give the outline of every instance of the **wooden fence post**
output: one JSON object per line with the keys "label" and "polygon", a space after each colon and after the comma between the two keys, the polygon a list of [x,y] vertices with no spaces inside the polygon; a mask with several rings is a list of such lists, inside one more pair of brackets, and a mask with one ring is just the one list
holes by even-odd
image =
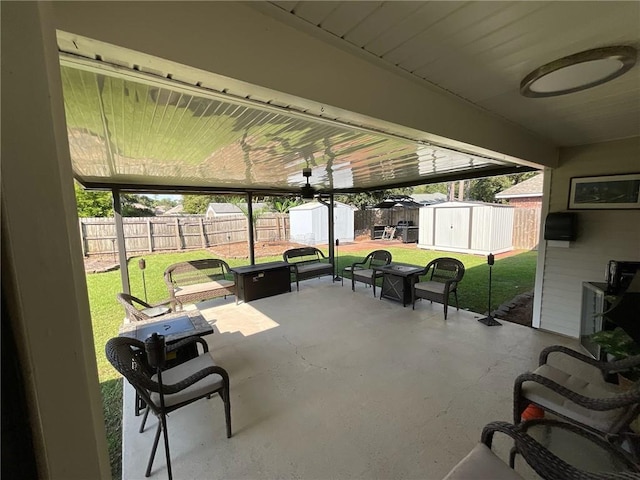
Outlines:
{"label": "wooden fence post", "polygon": [[79,218],[79,227],[81,239],[82,254],[86,257],[87,255],[85,241],[86,241],[85,236],[84,230],[84,226],[82,218]]}
{"label": "wooden fence post", "polygon": [[203,218],[201,217],[199,217],[200,232],[201,236],[202,244],[202,248],[206,248],[207,246],[206,238],[204,229],[204,225]]}
{"label": "wooden fence post", "polygon": [[148,245],[148,249],[151,254],[153,251],[153,246],[152,229],[151,220],[147,218],[147,229]]}
{"label": "wooden fence post", "polygon": [[175,221],[176,229],[176,249],[178,250],[182,250],[182,246],[181,235],[180,231],[179,218],[176,217]]}

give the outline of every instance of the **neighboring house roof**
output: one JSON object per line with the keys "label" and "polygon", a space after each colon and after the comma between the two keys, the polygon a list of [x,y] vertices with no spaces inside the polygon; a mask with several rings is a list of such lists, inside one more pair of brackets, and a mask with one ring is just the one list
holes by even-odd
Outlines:
{"label": "neighboring house roof", "polygon": [[[243,211],[241,207],[246,209],[246,203],[239,204],[239,206],[231,203],[209,203],[206,214],[215,216],[216,215],[244,215]],[[262,209],[267,208],[267,204],[258,202],[253,204],[253,208],[254,212]]]}
{"label": "neighboring house roof", "polygon": [[167,210],[162,214],[163,216],[172,215],[182,215],[184,212],[182,203]]}
{"label": "neighboring house roof", "polygon": [[411,197],[415,202],[423,204],[429,204],[434,203],[443,202],[447,200],[447,195],[443,193],[436,192],[436,193],[412,194]]}
{"label": "neighboring house roof", "polygon": [[543,174],[540,174],[527,180],[517,184],[495,195],[495,199],[511,198],[534,197],[541,197],[543,190]]}

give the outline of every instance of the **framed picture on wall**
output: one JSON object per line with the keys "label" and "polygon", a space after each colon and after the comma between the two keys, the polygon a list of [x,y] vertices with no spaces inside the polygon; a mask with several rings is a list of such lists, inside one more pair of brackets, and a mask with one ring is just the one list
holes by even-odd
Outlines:
{"label": "framed picture on wall", "polygon": [[577,177],[571,178],[568,209],[640,209],[640,173],[633,174],[615,175],[588,177]]}

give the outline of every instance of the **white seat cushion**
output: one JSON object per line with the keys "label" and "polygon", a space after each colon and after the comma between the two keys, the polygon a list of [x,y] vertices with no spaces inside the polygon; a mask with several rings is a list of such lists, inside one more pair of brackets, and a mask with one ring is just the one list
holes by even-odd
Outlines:
{"label": "white seat cushion", "polygon": [[178,287],[175,290],[175,294],[176,298],[180,298],[182,296],[193,295],[191,294],[205,293],[211,291],[233,287],[235,285],[233,281],[220,279],[222,280],[207,282],[184,286]]}
{"label": "white seat cushion", "polygon": [[157,307],[153,307],[142,309],[141,312],[142,313],[149,317],[156,317],[170,312],[170,308],[169,308],[165,306],[155,306]]}
{"label": "white seat cushion", "polygon": [[420,282],[415,284],[415,289],[419,291],[432,292],[430,293],[443,294],[444,292],[445,284],[440,282],[432,281],[428,281],[424,282]]}
{"label": "white seat cushion", "polygon": [[369,280],[372,278],[373,274],[374,273],[372,269],[358,269],[352,272],[355,279],[361,278],[364,279]]}
{"label": "white seat cushion", "polygon": [[[615,421],[626,412],[623,408],[606,411],[596,411],[582,407],[544,386],[534,382],[525,382],[522,387],[522,395],[537,404],[576,421],[590,426],[604,432],[610,431]],[[609,398],[621,393],[621,389],[616,385],[610,384],[601,379],[586,380],[558,369],[550,365],[546,364],[537,368],[533,373],[543,376],[577,393],[590,398]]]}
{"label": "white seat cushion", "polygon": [[503,480],[520,480],[523,478],[495,455],[484,443],[478,443],[475,448],[452,469],[444,478],[444,480],[476,480],[480,479]]}
{"label": "white seat cushion", "polygon": [[333,267],[329,264],[325,263],[305,263],[301,264],[298,264],[297,269],[299,273],[308,273],[316,271],[332,271]]}
{"label": "white seat cushion", "polygon": [[[221,376],[217,374],[211,374],[178,393],[165,395],[165,406],[169,407],[189,400],[217,390],[223,386],[223,381]],[[216,366],[210,354],[204,353],[195,358],[162,372],[163,385],[169,385],[177,383],[185,379],[191,375],[207,367]],[[151,399],[156,405],[160,404],[159,393],[151,392]],[[157,382],[157,377],[155,374],[152,379]]]}

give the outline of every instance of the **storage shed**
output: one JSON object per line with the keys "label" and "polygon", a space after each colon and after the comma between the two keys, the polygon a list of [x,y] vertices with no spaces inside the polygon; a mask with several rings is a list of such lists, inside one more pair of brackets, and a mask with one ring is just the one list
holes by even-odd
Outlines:
{"label": "storage shed", "polygon": [[[289,209],[290,225],[290,241],[307,245],[327,244],[329,242],[328,227],[328,217],[329,207],[318,202],[310,202],[293,208]],[[334,202],[334,232],[335,238],[341,241],[350,242],[354,241],[354,213],[355,207],[339,202]]]}
{"label": "storage shed", "polygon": [[418,248],[477,254],[500,253],[512,250],[514,208],[512,206],[477,202],[447,202],[419,208],[419,229]]}

